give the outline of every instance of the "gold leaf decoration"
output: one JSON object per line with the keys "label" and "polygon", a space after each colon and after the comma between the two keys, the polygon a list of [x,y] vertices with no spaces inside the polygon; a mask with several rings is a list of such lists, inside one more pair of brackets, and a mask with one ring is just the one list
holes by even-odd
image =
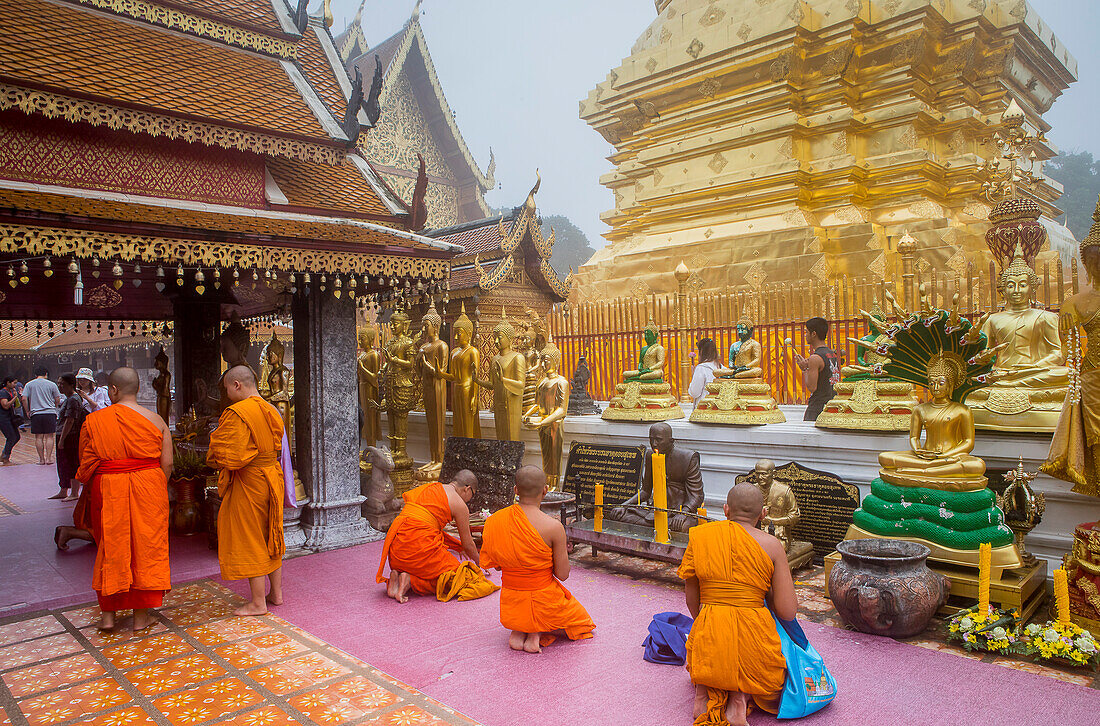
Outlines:
{"label": "gold leaf decoration", "polygon": [[687,54],[697,60],[705,45],[696,37],[689,45],[686,50]]}
{"label": "gold leaf decoration", "polygon": [[758,262],[753,262],[744,276],[744,279],[749,286],[756,290],[762,289],[767,277],[762,265]]}
{"label": "gold leaf decoration", "polygon": [[727,158],[720,152],[716,152],[708,163],[708,168],[717,175],[725,168],[728,163]]}
{"label": "gold leaf decoration", "polygon": [[817,262],[809,268],[810,274],[822,281],[828,280],[829,272],[829,267],[824,255],[819,258]]}
{"label": "gold leaf decoration", "polygon": [[714,98],[720,87],[720,83],[716,78],[708,77],[700,84],[699,89],[700,94],[705,98],[709,99]]}
{"label": "gold leaf decoration", "polygon": [[868,265],[868,269],[876,279],[883,280],[886,276],[886,258],[885,253],[881,253]]}

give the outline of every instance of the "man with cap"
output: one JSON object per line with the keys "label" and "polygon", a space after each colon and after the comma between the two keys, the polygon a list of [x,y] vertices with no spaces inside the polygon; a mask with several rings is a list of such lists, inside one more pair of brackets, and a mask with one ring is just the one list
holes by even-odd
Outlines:
{"label": "man with cap", "polygon": [[79,370],[76,375],[77,393],[81,397],[83,406],[86,412],[90,413],[112,405],[106,387],[96,386],[94,376],[90,368],[84,367]]}

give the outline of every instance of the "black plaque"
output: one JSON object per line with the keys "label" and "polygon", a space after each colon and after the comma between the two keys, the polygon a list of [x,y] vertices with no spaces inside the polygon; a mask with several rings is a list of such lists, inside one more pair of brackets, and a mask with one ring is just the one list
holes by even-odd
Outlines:
{"label": "black plaque", "polygon": [[514,499],[515,473],[521,465],[526,445],[521,441],[501,441],[450,436],[446,439],[443,464],[440,479],[445,484],[460,470],[469,468],[477,477],[479,483],[477,493],[469,503],[470,511],[475,513],[484,509],[494,512],[512,504]]}
{"label": "black plaque", "polygon": [[620,446],[573,442],[570,448],[563,487],[564,491],[575,494],[579,504],[593,504],[596,484],[603,484],[604,503],[609,505],[621,503],[634,496],[639,490],[646,450],[645,446]]}
{"label": "black plaque", "polygon": [[[836,544],[844,540],[854,512],[859,506],[859,492],[856,486],[844,482],[833,474],[810,469],[793,462],[775,469],[774,481],[788,485],[796,498],[801,515],[799,525],[793,529],[793,539],[810,542],[814,548],[814,562],[820,564],[826,555],[835,550]],[[755,471],[736,476],[736,483],[755,481]]]}

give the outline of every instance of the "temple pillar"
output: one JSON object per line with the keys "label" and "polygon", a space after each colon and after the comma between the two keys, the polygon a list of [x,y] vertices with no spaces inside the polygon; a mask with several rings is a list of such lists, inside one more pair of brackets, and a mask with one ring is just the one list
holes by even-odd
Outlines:
{"label": "temple pillar", "polygon": [[314,290],[312,295],[295,294],[293,308],[294,344],[294,365],[297,469],[310,498],[302,514],[306,548],[317,551],[339,548],[376,540],[385,536],[371,527],[362,516],[361,505],[365,499],[360,492],[358,404],[355,365],[357,348],[354,300]]}
{"label": "temple pillar", "polygon": [[175,388],[174,406],[177,417],[187,412],[196,401],[196,381],[203,380],[209,390],[209,395],[216,395],[216,387],[221,374],[221,362],[219,345],[220,319],[220,303],[215,300],[205,300],[181,296],[173,298],[174,354],[173,380]]}

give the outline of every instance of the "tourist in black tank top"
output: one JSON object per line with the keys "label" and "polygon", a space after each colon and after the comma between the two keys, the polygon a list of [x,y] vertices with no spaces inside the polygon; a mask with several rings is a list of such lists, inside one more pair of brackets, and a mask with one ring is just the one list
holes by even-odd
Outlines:
{"label": "tourist in black tank top", "polygon": [[834,385],[840,381],[840,366],[836,353],[825,345],[828,334],[828,323],[824,318],[816,317],[805,322],[807,344],[814,350],[808,359],[796,355],[796,361],[803,373],[803,381],[810,393],[804,418],[805,421],[815,421],[834,394]]}

